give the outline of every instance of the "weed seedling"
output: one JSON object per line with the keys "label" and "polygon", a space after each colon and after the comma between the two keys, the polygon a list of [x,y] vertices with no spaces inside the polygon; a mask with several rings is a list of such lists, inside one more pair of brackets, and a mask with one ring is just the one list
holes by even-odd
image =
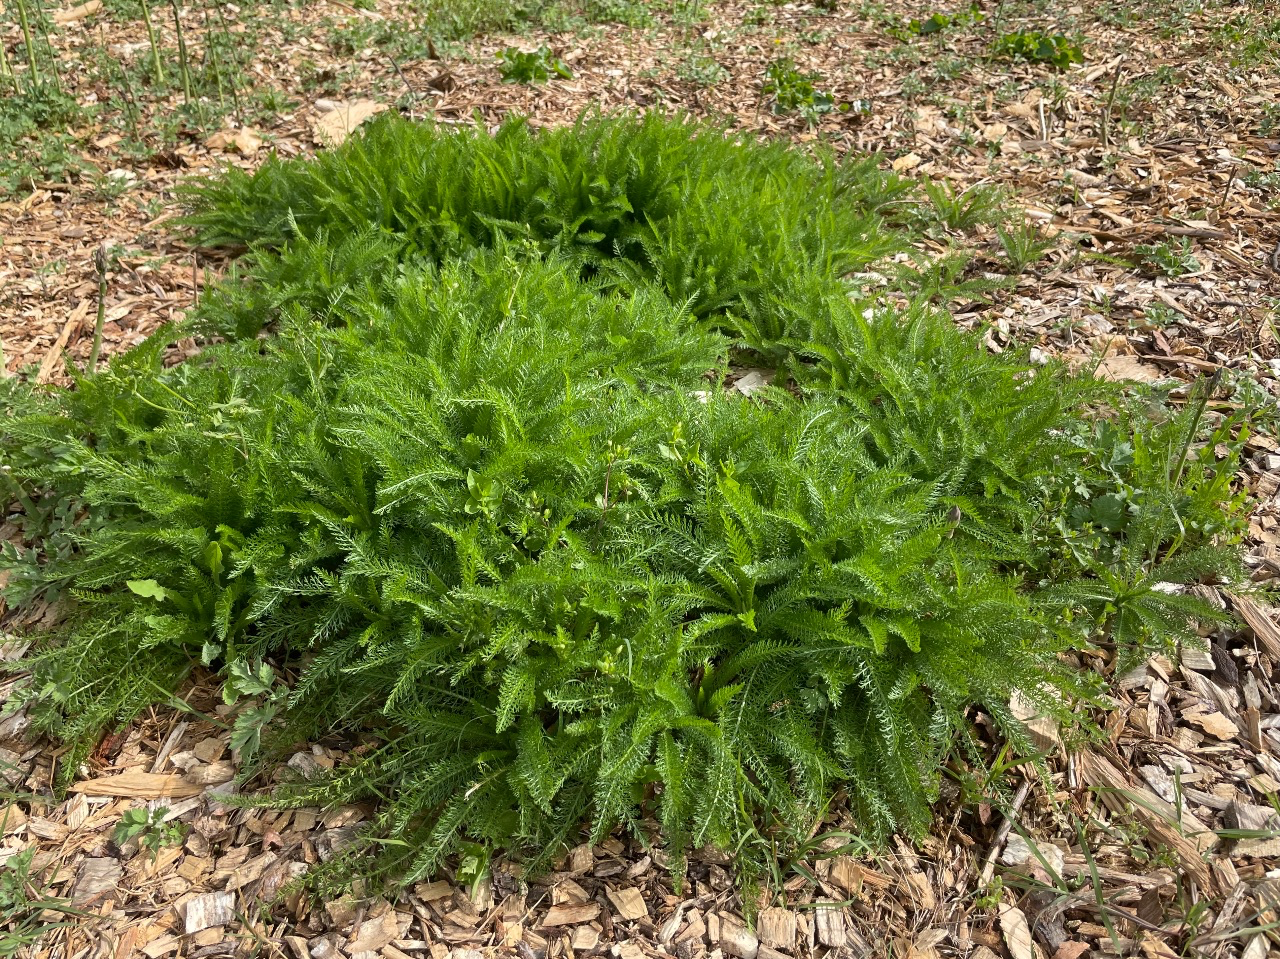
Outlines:
{"label": "weed seedling", "polygon": [[499,69],[503,82],[528,84],[548,81],[553,75],[569,80],[573,75],[565,62],[552,54],[547,46],[543,46],[534,51],[521,51],[514,47],[509,47],[498,53]]}
{"label": "weed seedling", "polygon": [[773,112],[777,114],[798,114],[812,126],[823,115],[837,109],[848,110],[851,105],[843,104],[837,105],[831,93],[820,89],[815,84],[821,80],[819,75],[800,71],[792,60],[785,58],[773,61],[766,69],[766,78],[762,89],[765,96],[773,98]]}
{"label": "weed seedling", "polygon": [[114,829],[113,839],[117,847],[121,847],[133,839],[137,839],[140,847],[146,849],[154,859],[162,848],[179,845],[183,840],[187,831],[184,824],[174,821],[166,822],[165,817],[169,811],[167,807],[148,808],[138,807],[125,812]]}
{"label": "weed seedling", "polygon": [[1085,62],[1081,46],[1062,34],[1049,35],[1038,31],[1020,31],[1003,35],[995,44],[992,52],[998,58],[1021,60],[1036,63],[1047,63],[1064,70],[1071,65]]}
{"label": "weed seedling", "polygon": [[985,186],[975,186],[959,192],[949,182],[941,180],[925,180],[924,188],[937,219],[946,229],[957,232],[969,231],[982,224],[991,222],[998,218],[1003,197],[999,190]]}
{"label": "weed seedling", "polygon": [[1038,227],[1032,223],[1021,222],[1015,225],[996,227],[997,240],[1004,254],[1005,260],[1011,273],[1020,275],[1032,264],[1042,259],[1048,251],[1056,247],[1056,240],[1045,237]]}
{"label": "weed seedling", "polygon": [[44,892],[47,882],[40,877],[34,868],[35,846],[8,857],[0,869],[0,956],[15,956],[51,932],[73,925],[69,921],[48,919],[50,913],[73,917],[81,915],[79,911],[71,908],[66,900],[53,897]]}
{"label": "weed seedling", "polygon": [[1178,277],[1197,272],[1202,268],[1202,263],[1194,256],[1192,242],[1184,236],[1178,243],[1165,242],[1135,246],[1134,251],[1141,264],[1148,272],[1169,277]]}

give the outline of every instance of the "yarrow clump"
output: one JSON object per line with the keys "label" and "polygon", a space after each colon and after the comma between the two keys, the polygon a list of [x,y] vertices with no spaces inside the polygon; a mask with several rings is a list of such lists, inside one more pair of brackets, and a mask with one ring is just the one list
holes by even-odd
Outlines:
{"label": "yarrow clump", "polygon": [[[201,664],[223,675],[228,701],[240,701],[235,742],[252,769],[276,763],[297,741],[342,730],[373,742],[343,767],[279,789],[277,802],[383,801],[373,831],[386,875],[402,882],[429,874],[463,842],[481,842],[543,866],[587,827],[595,840],[622,824],[667,846],[675,870],[690,845],[740,848],[746,835],[820,812],[839,788],[868,836],[925,829],[944,760],[969,739],[967,713],[978,705],[1017,743],[1026,737],[1007,705],[1016,692],[1064,718],[1092,686],[1058,656],[1102,637],[1130,649],[1178,639],[1191,617],[1218,615],[1173,585],[1233,575],[1229,471],[1212,460],[1213,443],[1231,443],[1233,423],[1219,424],[1202,455],[1203,405],[1169,416],[1129,406],[1112,385],[989,351],[925,300],[895,307],[849,278],[910,241],[876,213],[902,190],[867,163],[837,163],[668,118],[589,117],[567,130],[448,131],[389,119],[319,159],[270,162],[254,175],[232,172],[196,190],[192,220],[203,239],[252,251],[185,326],[162,331],[67,391],[12,395],[0,438],[29,515],[47,501],[79,503],[61,551],[7,556],[23,596],[63,594],[66,618],[24,661],[36,720],[72,743],[70,775],[101,730],[164,698]],[[742,365],[770,367],[774,385],[747,398],[723,384]],[[195,330],[223,339],[176,367],[164,362],[169,345]]]}

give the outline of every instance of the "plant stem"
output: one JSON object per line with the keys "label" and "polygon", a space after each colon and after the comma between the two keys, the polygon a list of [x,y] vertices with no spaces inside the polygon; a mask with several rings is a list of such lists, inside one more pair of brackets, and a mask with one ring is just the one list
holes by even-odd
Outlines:
{"label": "plant stem", "polygon": [[238,92],[237,79],[244,68],[240,62],[237,51],[237,46],[231,34],[229,24],[221,5],[216,5],[215,9],[221,22],[223,37],[225,38],[232,61],[233,70],[229,73],[228,80],[230,85],[233,104],[237,121],[242,124],[244,123],[244,113]]}
{"label": "plant stem", "polygon": [[149,42],[152,49],[156,83],[162,86],[166,81],[160,50],[151,18],[150,9],[147,0],[141,0],[142,13]]}
{"label": "plant stem", "polygon": [[126,116],[128,120],[131,134],[134,140],[141,142],[138,125],[139,111],[136,99],[133,92],[131,83],[123,64],[119,64],[122,86],[126,108]]}
{"label": "plant stem", "polygon": [[49,36],[48,29],[48,19],[45,15],[41,0],[33,0],[36,17],[36,25],[49,53],[52,76],[54,87],[60,94],[63,90],[56,53]]}
{"label": "plant stem", "polygon": [[1101,118],[1100,131],[1101,143],[1104,149],[1109,147],[1109,128],[1111,113],[1116,95],[1119,81],[1122,72],[1122,65],[1118,63],[1113,77],[1108,96]]}
{"label": "plant stem", "polygon": [[1209,399],[1215,394],[1222,378],[1222,369],[1218,368],[1206,383],[1202,380],[1202,389],[1195,402],[1194,409],[1186,437],[1175,468],[1172,473],[1171,487],[1176,485],[1181,479],[1183,470],[1191,447],[1198,432],[1201,421]]}
{"label": "plant stem", "polygon": [[93,341],[87,367],[90,375],[95,373],[101,346],[105,315],[105,299],[107,288],[107,265],[105,249],[100,245],[94,254],[94,263],[98,277],[97,312]]}
{"label": "plant stem", "polygon": [[170,0],[174,18],[178,45],[180,70],[183,86],[184,100],[188,105],[191,100],[191,86],[185,35],[181,24],[178,0]]}
{"label": "plant stem", "polygon": [[17,92],[17,82],[10,64],[8,58],[4,45],[0,43],[0,77],[4,77],[10,80],[14,87]]}
{"label": "plant stem", "polygon": [[40,73],[29,19],[26,7],[25,0],[17,0],[18,13],[30,70],[30,86],[33,91],[40,85]]}

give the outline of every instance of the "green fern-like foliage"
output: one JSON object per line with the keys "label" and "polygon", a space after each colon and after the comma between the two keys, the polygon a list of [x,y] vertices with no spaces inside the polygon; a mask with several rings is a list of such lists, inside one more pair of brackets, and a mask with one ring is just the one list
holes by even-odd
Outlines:
{"label": "green fern-like foliage", "polygon": [[[1203,403],[1175,416],[1126,402],[1114,388],[1054,366],[989,354],[924,297],[904,308],[860,290],[845,274],[904,244],[874,220],[884,183],[865,165],[844,167],[671,120],[587,118],[566,132],[510,125],[494,136],[387,122],[319,160],[273,164],[202,187],[196,221],[206,237],[256,250],[192,322],[229,338],[174,367],[166,348],[189,329],[166,330],[64,393],[12,397],[0,431],[18,491],[85,503],[72,548],[21,566],[28,589],[58,586],[71,597],[66,622],[25,661],[36,719],[71,742],[70,776],[100,730],[169,695],[198,663],[225,671],[229,693],[256,697],[237,723],[242,754],[269,765],[296,742],[338,729],[374,738],[374,748],[329,775],[283,785],[277,802],[383,801],[375,830],[380,868],[400,882],[428,875],[463,842],[483,842],[543,866],[587,826],[597,839],[620,824],[668,847],[675,865],[692,845],[738,848],[753,832],[816,815],[841,788],[868,836],[924,832],[942,765],[979,705],[1017,742],[1025,735],[1006,705],[1016,690],[1065,719],[1095,688],[1058,655],[1100,640],[1135,650],[1180,638],[1192,618],[1212,614],[1183,587],[1234,575],[1229,469],[1213,461],[1213,447],[1239,441],[1235,423],[1218,423],[1206,447]],[[776,370],[775,386],[750,398],[722,388],[731,361],[743,354]]]}
{"label": "green fern-like foliage", "polygon": [[[450,132],[389,118],[346,146],[306,164],[270,160],[252,175],[236,171],[187,191],[193,208],[188,220],[204,243],[289,251],[264,276],[303,276],[320,248],[306,243],[322,237],[366,236],[367,242],[321,267],[325,277],[362,277],[373,251],[390,252],[401,260],[438,262],[504,243],[569,260],[585,278],[605,287],[626,289],[653,279],[697,318],[721,315],[789,293],[801,278],[832,280],[902,248],[902,237],[884,229],[876,211],[883,201],[883,177],[864,165],[839,166],[828,156],[820,164],[780,144],[762,144],[726,136],[721,130],[654,114],[635,120],[587,116],[568,128],[534,131],[523,121],[509,121],[491,136],[479,127]],[[219,323],[240,328],[272,316],[256,301]]]}

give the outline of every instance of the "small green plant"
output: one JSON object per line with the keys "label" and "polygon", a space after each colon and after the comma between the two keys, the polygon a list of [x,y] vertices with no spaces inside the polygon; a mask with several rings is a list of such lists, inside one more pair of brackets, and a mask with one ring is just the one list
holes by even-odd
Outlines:
{"label": "small green plant", "polygon": [[[34,866],[35,846],[9,856],[0,867],[0,957],[15,957],[52,932],[73,925],[72,920],[82,915],[65,900],[50,895],[45,891],[49,883],[38,874]],[[50,914],[66,916],[63,920],[50,918]]]}
{"label": "small green plant", "polygon": [[42,179],[71,179],[90,167],[73,149],[75,142],[67,128],[86,118],[86,111],[70,96],[47,84],[42,86],[0,96],[0,193],[14,193]]}
{"label": "small green plant", "polygon": [[801,72],[790,58],[783,58],[774,61],[768,65],[762,90],[764,95],[771,98],[773,112],[780,114],[798,114],[810,124],[816,123],[821,116],[834,110],[845,111],[851,108],[849,104],[837,104],[832,94],[819,88],[816,84],[822,80],[818,74]]}
{"label": "small green plant", "polygon": [[116,825],[112,836],[117,847],[121,847],[136,838],[140,847],[148,851],[154,860],[161,849],[181,844],[186,834],[186,826],[176,821],[164,821],[169,810],[165,807],[148,808],[138,807],[126,811]]}
{"label": "small green plant", "polygon": [[948,180],[925,179],[923,186],[933,210],[922,212],[922,217],[926,223],[932,220],[938,222],[948,230],[959,232],[969,231],[982,224],[993,222],[1002,215],[1003,192],[988,186],[974,186],[959,192]]}
{"label": "small green plant", "polygon": [[996,42],[992,51],[995,57],[1050,64],[1059,69],[1067,69],[1070,65],[1084,62],[1083,49],[1063,34],[1047,34],[1037,31],[1020,31],[1003,35]]}
{"label": "small green plant", "polygon": [[545,45],[533,51],[522,51],[514,47],[509,47],[501,51],[498,55],[500,73],[504,82],[529,84],[548,81],[553,75],[569,80],[573,75],[565,62],[552,54]]}
{"label": "small green plant", "polygon": [[986,17],[981,11],[976,0],[973,1],[967,11],[955,14],[948,14],[940,12],[934,12],[925,19],[915,18],[908,21],[905,27],[905,33],[914,36],[926,36],[938,33],[951,27],[966,25],[980,22]]}
{"label": "small green plant", "polygon": [[[234,724],[230,744],[233,750],[238,750],[242,762],[252,762],[261,748],[263,734],[285,706],[289,691],[287,684],[277,683],[273,667],[258,660],[252,663],[237,659],[227,666],[227,678],[223,690],[224,703],[231,705],[245,698],[252,700],[252,704],[239,710]],[[201,656],[207,663],[216,660],[222,653],[221,646],[206,646]]]}
{"label": "small green plant", "polygon": [[999,907],[1002,901],[1004,892],[1004,885],[1002,877],[997,875],[993,877],[988,884],[975,892],[973,898],[974,907],[981,911],[988,912],[993,911]]}
{"label": "small green plant", "polygon": [[1032,264],[1038,262],[1058,244],[1054,238],[1045,236],[1036,224],[1021,221],[1012,225],[1001,225],[996,228],[997,240],[1009,270],[1012,274],[1021,274]]}
{"label": "small green plant", "polygon": [[1148,303],[1144,308],[1141,319],[1133,325],[1145,328],[1163,328],[1177,323],[1179,319],[1178,312],[1164,303]]}
{"label": "small green plant", "polygon": [[1202,269],[1202,264],[1195,256],[1191,241],[1184,237],[1175,242],[1165,242],[1135,246],[1134,251],[1141,265],[1153,274],[1171,277],[1177,277],[1197,272]]}
{"label": "small green plant", "polygon": [[692,55],[682,58],[675,73],[679,78],[700,87],[712,87],[730,77],[729,71],[714,58],[706,55]]}
{"label": "small green plant", "polygon": [[455,874],[455,880],[466,888],[469,895],[474,899],[481,885],[491,876],[492,849],[484,844],[470,842],[459,843],[458,862]]}

